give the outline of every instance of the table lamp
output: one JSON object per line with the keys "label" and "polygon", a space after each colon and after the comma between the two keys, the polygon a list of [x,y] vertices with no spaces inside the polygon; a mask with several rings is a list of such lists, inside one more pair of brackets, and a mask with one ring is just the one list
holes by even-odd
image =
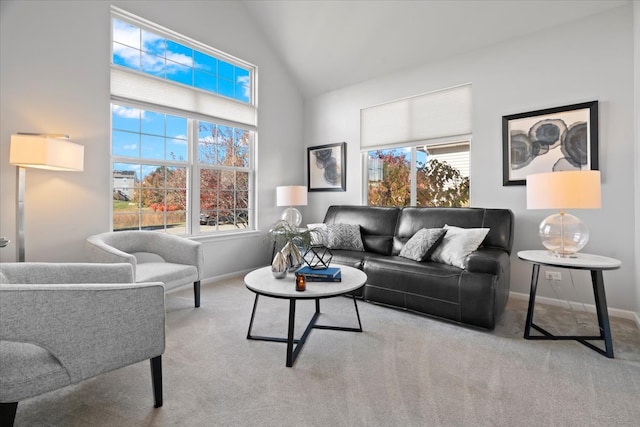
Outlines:
{"label": "table lamp", "polygon": [[550,251],[560,257],[573,257],[587,244],[589,237],[588,227],[578,218],[565,212],[565,209],[599,209],[601,205],[601,184],[599,171],[588,170],[586,171],[563,171],[535,174],[526,176],[527,196],[527,209],[560,209],[558,213],[549,216],[542,221],[539,227],[539,234],[543,245]]}
{"label": "table lamp", "polygon": [[307,186],[279,186],[276,188],[277,196],[277,206],[289,206],[282,214],[281,218],[293,226],[299,227],[302,221],[302,216],[299,210],[292,206],[307,206]]}
{"label": "table lamp", "polygon": [[25,262],[24,236],[24,222],[26,168],[35,168],[60,171],[83,171],[83,163],[84,147],[68,140],[68,135],[55,135],[20,133],[11,135],[10,156],[9,163],[17,166],[17,233],[16,246],[18,262]]}

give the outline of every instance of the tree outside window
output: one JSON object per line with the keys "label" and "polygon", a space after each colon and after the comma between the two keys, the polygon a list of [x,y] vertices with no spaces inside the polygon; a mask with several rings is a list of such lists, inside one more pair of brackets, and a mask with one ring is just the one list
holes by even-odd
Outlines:
{"label": "tree outside window", "polygon": [[[440,150],[439,154],[429,154],[431,147],[426,148],[422,147],[413,150],[409,148],[378,150],[368,152],[368,204],[372,206],[411,206],[412,195],[415,196],[415,206],[447,207],[460,207],[469,206],[469,176],[464,176],[461,170],[442,158],[447,158],[447,150]],[[466,162],[466,167],[468,171],[468,143],[465,155],[455,154],[458,161]],[[415,183],[415,194],[412,194],[412,179]],[[412,173],[412,163],[415,163],[415,174]],[[460,149],[454,149],[450,153],[459,153]]]}

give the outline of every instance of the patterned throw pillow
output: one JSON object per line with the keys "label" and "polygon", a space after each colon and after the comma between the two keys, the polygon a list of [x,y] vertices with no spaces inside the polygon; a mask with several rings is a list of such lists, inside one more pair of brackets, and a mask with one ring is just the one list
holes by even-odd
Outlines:
{"label": "patterned throw pillow", "polygon": [[415,233],[406,243],[402,248],[399,254],[399,256],[421,262],[421,261],[428,260],[435,249],[442,241],[447,231],[441,228],[434,228],[430,229],[426,228],[422,228]]}
{"label": "patterned throw pillow", "polygon": [[436,262],[452,265],[463,269],[466,268],[466,259],[468,255],[477,250],[489,231],[489,228],[462,228],[445,225],[446,233],[442,242],[435,250],[431,256],[431,259]]}
{"label": "patterned throw pillow", "polygon": [[328,236],[327,241],[327,247],[330,249],[340,249],[358,251],[364,251],[364,247],[361,236],[360,227],[358,224],[345,224],[339,223],[337,224],[331,224],[327,225]]}

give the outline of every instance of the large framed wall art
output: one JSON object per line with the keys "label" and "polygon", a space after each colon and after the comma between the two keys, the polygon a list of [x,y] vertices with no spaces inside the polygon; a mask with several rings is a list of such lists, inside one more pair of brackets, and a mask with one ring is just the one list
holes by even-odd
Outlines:
{"label": "large framed wall art", "polygon": [[346,191],[346,142],[339,142],[341,143],[330,144],[312,147],[308,147],[308,163],[307,167],[308,175],[308,191]]}
{"label": "large framed wall art", "polygon": [[502,118],[503,158],[503,185],[525,185],[527,175],[546,172],[572,170],[598,170],[598,101],[582,103],[504,116]]}

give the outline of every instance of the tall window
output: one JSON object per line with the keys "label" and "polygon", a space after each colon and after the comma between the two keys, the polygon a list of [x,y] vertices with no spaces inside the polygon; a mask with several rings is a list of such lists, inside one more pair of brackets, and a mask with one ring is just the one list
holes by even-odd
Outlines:
{"label": "tall window", "polygon": [[469,142],[460,143],[375,150],[367,152],[368,174],[367,204],[374,206],[425,206],[458,207],[469,206]]}
{"label": "tall window", "polygon": [[193,235],[253,229],[254,146],[257,114],[255,88],[257,69],[252,65],[136,17],[114,7],[112,11],[112,63],[111,67],[112,119],[113,230],[139,229],[160,230],[175,234]]}

